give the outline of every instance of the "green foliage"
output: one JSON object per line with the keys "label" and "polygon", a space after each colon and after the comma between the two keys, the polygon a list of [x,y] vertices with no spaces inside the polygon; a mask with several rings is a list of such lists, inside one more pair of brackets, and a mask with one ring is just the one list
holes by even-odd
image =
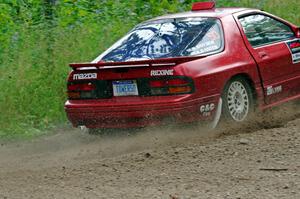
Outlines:
{"label": "green foliage", "polygon": [[[122,0],[103,0],[99,1],[79,0],[0,0],[0,124],[0,137],[14,137],[18,136],[29,137],[41,134],[46,129],[61,123],[67,123],[63,107],[66,98],[65,94],[66,78],[69,71],[68,63],[90,61],[139,22],[164,14],[190,10],[192,0],[151,0],[147,1],[135,0],[128,1]],[[218,0],[218,6],[235,6],[260,8],[285,18],[300,25],[299,17],[300,9],[296,0],[285,1],[273,0]]]}

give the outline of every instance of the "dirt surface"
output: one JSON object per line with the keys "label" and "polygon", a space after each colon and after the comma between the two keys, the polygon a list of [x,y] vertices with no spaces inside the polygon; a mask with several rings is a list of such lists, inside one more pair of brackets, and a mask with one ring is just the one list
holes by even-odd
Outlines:
{"label": "dirt surface", "polygon": [[192,198],[231,199],[274,199],[300,199],[300,125],[299,106],[285,108],[281,107],[262,116],[250,124],[240,128],[220,129],[216,131],[208,131],[200,130],[194,126],[184,127],[177,127],[151,128],[140,131],[120,131],[101,136],[88,135],[78,130],[59,130],[54,134],[31,141],[0,144],[0,198],[44,198],[68,198],[72,199],[81,198],[151,198],[184,199]]}

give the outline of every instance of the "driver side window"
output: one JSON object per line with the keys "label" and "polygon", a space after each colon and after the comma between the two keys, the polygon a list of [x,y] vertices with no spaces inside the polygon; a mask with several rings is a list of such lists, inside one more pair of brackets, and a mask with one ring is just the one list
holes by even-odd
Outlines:
{"label": "driver side window", "polygon": [[253,47],[256,47],[265,45],[281,41],[287,40],[294,37],[294,33],[289,26],[272,18],[265,15],[259,14],[253,14],[255,15],[246,16],[239,19],[240,22],[243,28],[245,34],[248,40]]}

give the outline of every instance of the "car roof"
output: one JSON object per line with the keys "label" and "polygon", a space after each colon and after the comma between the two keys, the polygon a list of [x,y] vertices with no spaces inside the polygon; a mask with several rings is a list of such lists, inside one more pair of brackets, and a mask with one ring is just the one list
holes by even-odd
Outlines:
{"label": "car roof", "polygon": [[258,11],[257,9],[241,8],[217,8],[215,9],[206,10],[192,11],[179,13],[166,15],[154,18],[155,19],[148,20],[151,21],[165,19],[180,18],[199,17],[207,17],[220,18],[224,17],[228,15],[232,15],[232,14],[248,10],[257,11]]}

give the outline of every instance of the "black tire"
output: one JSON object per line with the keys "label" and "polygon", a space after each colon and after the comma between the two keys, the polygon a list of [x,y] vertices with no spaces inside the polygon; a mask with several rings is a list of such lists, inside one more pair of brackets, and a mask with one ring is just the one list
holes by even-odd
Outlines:
{"label": "black tire", "polygon": [[255,107],[254,93],[251,87],[246,79],[242,77],[234,77],[227,83],[222,94],[223,105],[222,110],[222,119],[230,124],[236,123],[237,124],[246,122],[250,120],[254,113]]}

